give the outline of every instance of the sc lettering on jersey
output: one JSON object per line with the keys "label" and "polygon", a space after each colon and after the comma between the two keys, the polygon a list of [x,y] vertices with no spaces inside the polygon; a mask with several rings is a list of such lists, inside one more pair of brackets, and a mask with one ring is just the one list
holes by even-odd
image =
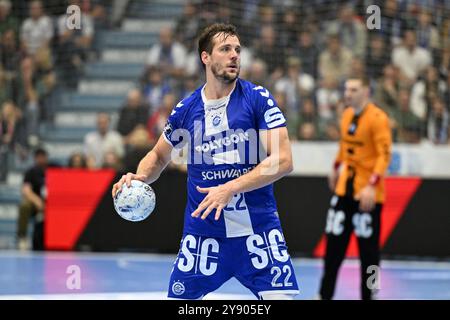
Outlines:
{"label": "sc lettering on jersey", "polygon": [[202,240],[200,237],[198,241],[193,235],[187,235],[184,239],[182,244],[181,251],[184,257],[180,257],[177,264],[179,270],[183,272],[191,272],[195,267],[194,274],[199,272],[207,276],[213,275],[217,270],[217,262],[213,262],[219,258],[215,255],[210,255],[214,253],[219,254],[219,244],[215,239],[209,238]]}
{"label": "sc lettering on jersey", "polygon": [[292,287],[291,277],[293,273],[290,266],[286,264],[280,266],[275,264],[276,261],[283,263],[287,262],[289,259],[289,255],[286,249],[284,238],[281,232],[277,229],[273,229],[267,235],[264,231],[263,235],[256,234],[249,236],[246,243],[249,254],[252,256],[251,261],[253,265],[256,269],[265,269],[269,264],[273,265],[271,268],[270,273],[273,277],[270,285],[274,288]]}

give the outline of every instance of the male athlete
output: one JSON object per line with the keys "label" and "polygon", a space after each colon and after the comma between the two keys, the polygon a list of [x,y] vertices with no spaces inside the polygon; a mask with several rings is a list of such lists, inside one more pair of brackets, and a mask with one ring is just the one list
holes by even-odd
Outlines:
{"label": "male athlete", "polygon": [[331,207],[328,212],[326,227],[327,243],[324,272],[320,289],[320,299],[331,299],[334,293],[337,275],[341,264],[344,258],[351,234],[354,230],[358,242],[361,264],[361,297],[366,300],[371,299],[379,285],[379,278],[378,269],[380,257],[379,246],[380,224],[380,215],[385,195],[383,177],[390,161],[392,140],[388,116],[369,100],[369,81],[365,78],[349,78],[345,84],[345,100],[348,107],[343,114],[340,127],[341,135],[339,149],[329,181],[330,188],[335,194],[331,200]]}
{"label": "male athlete", "polygon": [[[180,250],[171,275],[168,293],[168,298],[199,299],[217,289],[231,277],[235,277],[259,299],[292,299],[299,292],[294,271],[280,224],[272,183],[292,171],[292,157],[285,119],[272,96],[267,89],[239,79],[241,47],[239,37],[234,26],[225,24],[213,24],[205,29],[199,38],[198,51],[206,72],[206,84],[197,89],[194,93],[177,104],[168,120],[165,130],[154,148],[141,160],[136,174],[127,173],[112,188],[113,197],[125,182],[128,186],[132,180],[136,179],[150,183],[156,180],[170,160],[173,148],[188,147],[188,199],[185,213],[183,237]],[[260,155],[263,149],[265,158]]]}

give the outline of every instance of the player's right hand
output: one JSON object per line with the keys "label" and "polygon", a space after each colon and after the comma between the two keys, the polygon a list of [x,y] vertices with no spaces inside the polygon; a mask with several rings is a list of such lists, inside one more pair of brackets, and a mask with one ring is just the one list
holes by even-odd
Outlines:
{"label": "player's right hand", "polygon": [[139,175],[128,172],[125,176],[124,174],[119,181],[113,185],[112,192],[112,197],[114,198],[118,190],[119,191],[122,187],[124,183],[125,185],[125,182],[128,187],[131,185],[131,180],[139,180],[145,183],[146,177],[145,175]]}

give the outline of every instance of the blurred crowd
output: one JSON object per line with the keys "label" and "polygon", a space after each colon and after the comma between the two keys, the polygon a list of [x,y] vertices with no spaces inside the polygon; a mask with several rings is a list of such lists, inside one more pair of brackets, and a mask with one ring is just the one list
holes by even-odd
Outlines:
{"label": "blurred crowd", "polygon": [[[345,105],[343,98],[343,82],[351,75],[366,75],[370,78],[373,100],[389,114],[395,142],[412,143],[428,141],[434,144],[449,144],[450,73],[450,2],[443,0],[392,0],[374,1],[286,0],[280,1],[258,0],[227,1],[213,0],[186,1],[182,14],[171,27],[161,27],[158,41],[149,50],[138,86],[129,92],[116,122],[109,113],[102,113],[97,115],[97,130],[86,135],[83,150],[74,154],[69,161],[70,166],[94,168],[109,167],[129,171],[136,167],[138,161],[156,142],[173,107],[204,82],[203,69],[197,53],[196,38],[200,30],[212,22],[228,22],[236,25],[241,36],[241,77],[269,89],[286,115],[290,137],[294,140],[335,141],[339,138],[338,122]],[[1,155],[11,148],[18,152],[39,143],[39,122],[52,120],[52,93],[57,85],[76,90],[85,63],[99,59],[92,44],[97,30],[120,27],[120,20],[111,21],[109,12],[115,7],[115,1],[73,0],[59,6],[49,4],[56,1],[17,1],[0,0],[0,102],[1,108],[0,119]],[[79,5],[82,12],[82,30],[69,30],[65,23],[65,8],[71,4]],[[380,29],[368,29],[366,8],[374,3],[380,7]]]}
{"label": "blurred crowd", "polygon": [[[52,122],[55,105],[55,88],[62,87],[72,89],[76,88],[79,77],[82,73],[83,66],[87,61],[96,59],[92,44],[94,36],[94,28],[107,28],[106,1],[84,0],[51,0],[47,1],[15,0],[0,0],[0,161],[2,165],[0,171],[0,181],[5,180],[8,157],[8,153],[14,153],[22,159],[28,158],[31,150],[40,146],[40,124]],[[82,29],[69,29],[66,23],[67,16],[66,9],[71,4],[79,6],[81,10]]]}
{"label": "blurred crowd", "polygon": [[[449,71],[450,53],[450,3],[446,1],[395,0],[375,1],[289,1],[229,1],[223,2],[210,0],[185,4],[183,16],[178,20],[174,32],[167,30],[161,31],[161,43],[153,48],[148,61],[149,67],[162,66],[163,77],[176,88],[173,79],[190,79],[182,84],[179,96],[183,96],[192,81],[198,82],[202,69],[198,60],[194,41],[198,31],[211,22],[218,21],[230,22],[236,25],[241,35],[243,44],[241,77],[266,87],[272,92],[287,118],[290,136],[294,140],[337,140],[339,136],[338,121],[345,106],[342,97],[344,80],[351,75],[367,75],[371,81],[371,87],[374,101],[390,115],[395,142],[416,143],[426,139],[436,144],[447,144],[449,131],[450,79]],[[370,29],[367,24],[366,8],[374,3],[380,8],[380,29]],[[159,55],[159,61],[155,58],[162,47],[173,55]],[[172,56],[178,68],[173,69],[173,63],[166,61]]]}

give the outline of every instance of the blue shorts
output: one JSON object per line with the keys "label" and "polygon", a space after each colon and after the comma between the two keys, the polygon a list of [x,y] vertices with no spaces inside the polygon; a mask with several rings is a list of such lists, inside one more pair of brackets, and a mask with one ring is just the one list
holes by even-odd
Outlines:
{"label": "blue shorts", "polygon": [[229,238],[211,238],[189,234],[183,236],[179,253],[173,267],[168,290],[168,297],[184,299],[199,299],[209,293],[214,291],[232,277],[234,277],[254,294],[260,300],[261,295],[269,291],[275,293],[298,294],[298,287],[294,271],[282,232],[279,228],[268,231],[243,237]]}

